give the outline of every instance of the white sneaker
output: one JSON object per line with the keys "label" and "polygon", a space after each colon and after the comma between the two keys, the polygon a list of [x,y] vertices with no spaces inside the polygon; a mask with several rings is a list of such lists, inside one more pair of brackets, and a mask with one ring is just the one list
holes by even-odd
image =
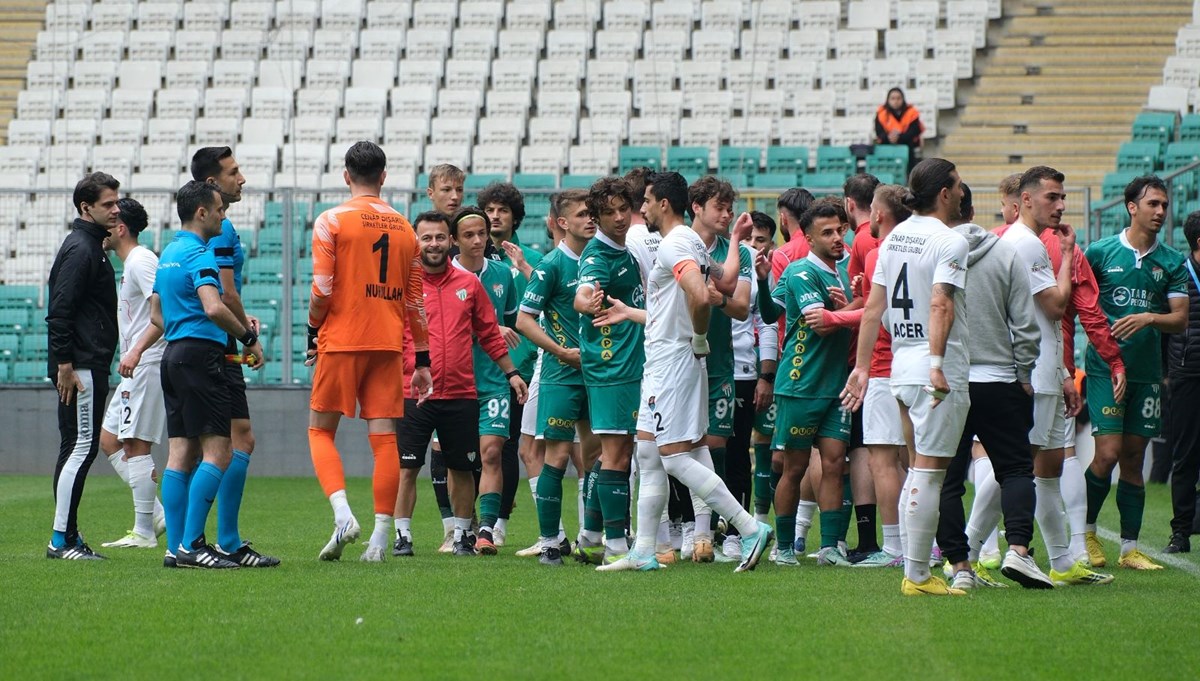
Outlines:
{"label": "white sneaker", "polygon": [[1022,556],[1010,548],[1005,555],[1001,570],[1001,574],[1005,577],[1016,582],[1025,588],[1040,589],[1051,589],[1055,587],[1052,580],[1040,570],[1032,558],[1028,555]]}
{"label": "white sneaker", "polygon": [[685,522],[682,527],[681,540],[681,559],[685,561],[691,560],[694,552],[695,544],[695,526],[694,522]]}
{"label": "white sneaker", "polygon": [[951,588],[966,590],[973,590],[976,586],[976,579],[974,574],[969,570],[959,570],[954,575],[950,585]]}
{"label": "white sneaker", "polygon": [[335,525],[335,530],[329,541],[318,555],[319,560],[326,561],[339,560],[346,545],[353,543],[360,537],[361,529],[357,520],[352,515],[349,520],[339,525]]}
{"label": "white sneaker", "polygon": [[103,543],[101,547],[110,548],[156,548],[158,545],[156,537],[147,537],[130,530],[125,536],[117,540],[111,542]]}
{"label": "white sneaker", "polygon": [[493,544],[498,548],[504,546],[506,539],[506,531],[494,526],[492,531],[493,539]]}
{"label": "white sneaker", "polygon": [[726,535],[721,547],[713,553],[715,561],[719,563],[740,562],[741,546],[740,537],[736,535]]}
{"label": "white sneaker", "polygon": [[541,549],[541,545],[540,541],[536,541],[535,543],[527,548],[516,551],[514,555],[518,557],[536,557],[540,555]]}
{"label": "white sneaker", "polygon": [[453,552],[454,538],[454,530],[452,529],[445,534],[443,544],[438,548],[438,553],[448,554]]}
{"label": "white sneaker", "polygon": [[680,550],[682,546],[683,527],[681,522],[670,521],[669,524],[669,537],[671,542],[672,550]]}
{"label": "white sneaker", "polygon": [[161,510],[154,513],[153,518],[153,526],[156,537],[160,537],[164,535],[166,531],[165,515]]}
{"label": "white sneaker", "polygon": [[367,548],[360,558],[361,562],[380,563],[385,562],[385,552],[383,548],[372,544],[367,547]]}

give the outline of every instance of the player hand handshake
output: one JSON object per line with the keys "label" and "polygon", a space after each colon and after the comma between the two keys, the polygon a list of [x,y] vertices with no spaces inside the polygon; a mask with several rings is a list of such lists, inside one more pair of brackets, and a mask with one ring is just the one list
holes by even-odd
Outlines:
{"label": "player hand handshake", "polygon": [[840,395],[842,402],[843,408],[849,411],[855,411],[860,408],[864,400],[868,379],[868,371],[866,367],[856,367],[850,374],[843,390]]}

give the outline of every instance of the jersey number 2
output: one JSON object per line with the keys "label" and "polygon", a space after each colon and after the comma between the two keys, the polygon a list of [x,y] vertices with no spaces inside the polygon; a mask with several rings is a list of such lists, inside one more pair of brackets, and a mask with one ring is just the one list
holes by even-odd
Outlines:
{"label": "jersey number 2", "polygon": [[893,293],[891,299],[891,307],[894,309],[899,309],[903,311],[904,319],[909,321],[911,309],[916,306],[911,298],[909,289],[907,271],[907,262],[901,268],[893,288]]}
{"label": "jersey number 2", "polygon": [[380,252],[379,279],[380,284],[387,284],[387,274],[389,255],[388,247],[389,245],[389,234],[385,233],[372,245],[372,252]]}

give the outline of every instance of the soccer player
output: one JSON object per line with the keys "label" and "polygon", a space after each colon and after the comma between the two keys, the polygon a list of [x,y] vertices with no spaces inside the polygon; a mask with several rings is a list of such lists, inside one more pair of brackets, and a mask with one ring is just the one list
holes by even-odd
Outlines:
{"label": "soccer player", "polygon": [[58,420],[61,437],[53,481],[55,505],[52,537],[45,554],[49,559],[89,560],[104,559],[84,542],[77,528],[77,515],[86,477],[100,446],[101,410],[108,392],[108,371],[118,343],[117,300],[114,269],[104,252],[103,242],[119,222],[118,181],[105,173],[95,172],[78,181],[71,200],[79,215],[56,255],[49,277],[49,298],[47,315],[49,356],[48,375],[55,385],[59,399]]}
{"label": "soccer player", "polygon": [[[587,397],[580,368],[579,313],[574,309],[575,291],[578,284],[579,257],[587,243],[595,234],[596,228],[587,206],[587,192],[583,190],[566,190],[557,195],[557,210],[560,224],[567,231],[564,240],[535,267],[521,304],[517,324],[518,330],[543,350],[537,418],[537,435],[545,440],[545,463],[540,473],[537,492],[537,506],[542,547],[539,560],[543,565],[562,565],[557,535],[562,509],[562,480],[575,438],[577,422],[588,422]],[[584,471],[592,468],[585,463]]]}
{"label": "soccer player", "polygon": [[973,326],[968,341],[971,406],[956,456],[950,464],[942,490],[938,543],[952,572],[952,588],[1002,587],[979,561],[979,547],[968,550],[962,499],[975,435],[984,443],[1001,485],[1009,552],[1017,555],[1004,558],[1005,574],[1027,588],[1052,588],[1055,584],[1035,565],[1027,550],[1032,537],[1035,496],[1028,436],[1033,407],[1032,370],[1039,351],[1040,332],[1035,319],[1029,279],[1014,247],[973,223],[974,213],[970,190],[964,182],[958,219],[950,221],[955,231],[966,238],[971,248],[968,264],[971,284],[966,296]]}
{"label": "soccer player", "polygon": [[961,181],[952,163],[938,157],[920,161],[910,175],[910,189],[903,202],[914,214],[894,229],[881,245],[860,330],[855,368],[851,373],[843,393],[847,407],[860,408],[865,394],[871,357],[884,313],[892,338],[893,364],[889,387],[900,404],[901,421],[913,460],[901,494],[901,537],[905,558],[905,574],[900,592],[905,595],[965,595],[963,590],[949,588],[942,579],[930,573],[929,562],[939,517],[940,492],[949,462],[955,454],[970,404],[968,392],[967,320],[964,307],[964,290],[969,249],[966,240],[945,225],[957,217],[962,196]]}
{"label": "soccer player", "polygon": [[[739,251],[731,249],[731,262],[714,263],[699,236],[682,221],[687,205],[687,183],[679,173],[667,172],[648,175],[642,212],[648,226],[657,226],[664,239],[658,248],[647,291],[646,359],[638,413],[637,454],[640,486],[636,545],[626,556],[596,569],[608,571],[657,569],[659,564],[655,556],[657,534],[668,491],[667,474],[672,475],[740,530],[742,538],[741,560],[735,571],[753,570],[774,537],[770,526],[756,521],[739,504],[712,469],[711,458],[702,441],[707,430],[707,394],[703,358],[708,352],[706,335],[710,309],[707,280],[717,281],[717,290],[727,295],[736,288]],[[753,223],[748,215],[740,215],[732,242],[737,243],[748,238]]]}
{"label": "soccer player", "polygon": [[822,463],[817,493],[821,514],[821,548],[818,554],[818,565],[850,565],[837,547],[844,521],[842,469],[850,433],[850,416],[838,397],[847,375],[850,330],[833,327],[812,328],[807,321],[807,313],[844,306],[845,300],[835,301],[832,289],[850,290],[836,266],[845,254],[841,231],[845,215],[838,205],[817,201],[801,216],[799,224],[804,237],[793,233],[793,239],[806,238],[811,252],[804,258],[790,262],[773,289],[768,284],[770,262],[763,259],[757,263],[759,307],[765,321],[773,324],[786,312],[789,321],[780,361],[785,374],[776,376],[774,393],[778,411],[772,447],[783,452],[783,473],[775,492],[776,532],[780,543],[776,556],[776,565],[798,566],[794,551],[795,514],[789,512],[799,501],[800,487],[814,443]]}
{"label": "soccer player", "polygon": [[123,378],[110,402],[101,431],[100,447],[118,474],[131,488],[136,519],[133,527],[123,538],[101,545],[112,548],[157,548],[157,536],[164,531],[162,506],[158,499],[154,462],[150,454],[152,446],[160,443],[166,415],[160,376],[160,363],[165,346],[161,330],[151,324],[149,299],[152,294],[158,265],[158,256],[138,243],[138,238],[149,222],[144,208],[135,199],[125,198],[117,202],[120,215],[115,228],[106,241],[106,248],[116,253],[124,264],[118,298],[118,324],[120,332],[120,362],[118,370]]}
{"label": "soccer player", "polygon": [[[241,362],[226,361],[225,368],[232,400],[231,405],[233,456],[223,478],[217,499],[218,541],[216,547],[230,559],[246,567],[274,567],[280,562],[277,558],[259,553],[240,537],[239,516],[250,459],[255,447],[255,438],[252,429]],[[239,235],[231,221],[226,218],[222,222],[221,234],[209,242],[208,246],[213,252],[220,270],[222,300],[244,326],[259,334],[259,321],[246,313],[241,297],[242,273],[245,258]],[[205,147],[196,151],[192,158],[190,170],[194,180],[207,182],[219,191],[227,206],[241,200],[245,180],[230,147]],[[226,358],[237,358],[236,339],[230,336],[226,343]]]}
{"label": "soccer player", "polygon": [[[600,439],[601,452],[592,491],[587,495],[586,518],[589,526],[576,550],[576,556],[589,563],[600,564],[606,559],[612,560],[628,552],[626,537],[630,495],[629,480],[644,354],[645,295],[638,265],[625,245],[632,201],[628,185],[619,177],[605,177],[590,186],[586,202],[589,213],[593,216],[599,230],[581,251],[574,307],[580,314],[580,356],[592,432]],[[604,543],[600,545],[590,534],[599,515],[604,531]]]}
{"label": "soccer player", "polygon": [[164,566],[215,569],[239,568],[242,564],[206,542],[204,531],[208,516],[232,457],[231,424],[232,397],[225,369],[225,353],[229,334],[237,338],[252,368],[261,368],[265,359],[257,334],[223,303],[217,261],[207,243],[221,234],[226,200],[214,185],[193,179],[178,190],[176,201],[182,228],[161,254],[151,302],[151,319],[163,329],[167,345],[163,356],[161,378],[167,415],[169,458],[161,485],[168,543]]}
{"label": "soccer player", "polygon": [[[505,483],[501,458],[510,436],[513,405],[520,403],[509,380],[484,349],[478,337],[473,342],[473,360],[480,412],[479,425],[481,475],[478,487],[480,532],[477,537],[476,548],[482,555],[495,555],[497,551],[494,534],[501,510],[501,493]],[[522,339],[514,329],[518,305],[513,277],[508,266],[484,256],[488,235],[488,216],[476,207],[469,207],[460,210],[450,222],[451,239],[460,251],[452,260],[453,265],[476,276],[480,281],[491,305],[510,354],[515,351]]]}
{"label": "soccer player", "polygon": [[[476,540],[471,527],[476,488],[474,474],[479,456],[480,404],[473,361],[472,338],[477,338],[489,358],[497,364],[521,402],[525,400],[525,386],[511,360],[490,299],[479,278],[467,270],[450,265],[451,219],[433,211],[417,215],[416,226],[425,309],[429,324],[429,346],[434,384],[423,393],[406,400],[398,433],[401,472],[399,493],[395,502],[400,534],[411,546],[411,518],[416,499],[416,480],[435,429],[438,433],[448,472],[448,489],[453,516],[452,553],[459,556],[476,556]],[[406,373],[411,371],[412,355],[405,362]]]}
{"label": "soccer player", "polygon": [[[798,220],[813,202],[815,197],[807,190],[797,187],[783,192],[777,201],[777,207],[779,214],[779,225],[785,240],[784,245],[772,251],[772,277],[778,279],[790,261],[806,257],[810,248]],[[781,325],[781,335],[783,330]]]}
{"label": "soccer player", "polygon": [[1181,333],[1188,327],[1188,289],[1185,256],[1157,239],[1167,215],[1169,200],[1166,185],[1157,176],[1142,176],[1129,183],[1123,193],[1131,224],[1122,233],[1093,242],[1085,253],[1099,284],[1100,303],[1120,344],[1121,355],[1128,363],[1124,404],[1114,401],[1109,364],[1090,346],[1086,355],[1086,389],[1096,453],[1085,475],[1087,486],[1087,552],[1092,566],[1104,566],[1106,559],[1096,532],[1097,518],[1111,487],[1112,469],[1121,464],[1115,501],[1120,512],[1120,567],[1141,570],[1162,569],[1137,547],[1145,503],[1145,490],[1142,469],[1148,439],[1158,436],[1161,430],[1162,334]]}
{"label": "soccer player", "polygon": [[367,422],[368,438],[374,459],[373,488],[376,523],[361,561],[382,563],[391,533],[399,476],[395,420],[405,414],[404,384],[396,379],[404,370],[404,333],[407,328],[414,346],[417,368],[413,373],[412,392],[421,397],[430,389],[429,356],[420,267],[416,264],[416,235],[406,219],[379,197],[386,175],[386,155],[371,142],[359,142],[346,151],[343,176],[352,196],[348,201],[321,214],[314,224],[312,248],[314,271],[308,314],[308,364],[316,366],[311,394],[308,436],[313,468],[334,512],[334,533],[318,555],[319,560],[339,560],[346,545],[357,540],[362,530],[349,505],[341,459],[334,438],[342,416],[359,416]]}
{"label": "soccer player", "polygon": [[[732,209],[736,194],[729,182],[710,175],[700,178],[689,189],[689,210],[693,217],[692,228],[701,239],[714,262],[725,262],[731,258],[731,250],[737,251],[738,282],[732,295],[722,294],[710,281],[709,288],[711,311],[707,335],[710,351],[705,360],[708,377],[708,392],[709,424],[706,439],[716,472],[725,482],[726,445],[733,431],[735,402],[734,389],[734,364],[732,330],[734,320],[745,321],[749,316],[753,258],[748,248],[731,249],[728,233],[733,217]],[[712,516],[708,509],[700,505],[695,511],[696,523],[692,556],[693,562],[710,562],[714,561]],[[692,493],[693,507],[697,506],[698,498]]]}
{"label": "soccer player", "polygon": [[624,179],[634,200],[631,209],[631,223],[626,240],[630,252],[638,263],[644,284],[648,279],[657,249],[662,239],[657,227],[647,224],[643,218],[641,210],[644,200],[646,178],[652,171],[645,167],[635,167],[625,174]]}

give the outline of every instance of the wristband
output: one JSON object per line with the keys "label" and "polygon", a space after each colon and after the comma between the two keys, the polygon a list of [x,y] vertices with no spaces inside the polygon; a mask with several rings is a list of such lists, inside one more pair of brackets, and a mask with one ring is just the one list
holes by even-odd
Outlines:
{"label": "wristband", "polygon": [[316,350],[317,346],[317,338],[319,331],[319,327],[309,324],[307,325],[307,346],[308,350]]}
{"label": "wristband", "polygon": [[703,356],[709,354],[710,350],[706,335],[704,334],[693,334],[691,343],[693,351],[695,354]]}
{"label": "wristband", "polygon": [[773,383],[775,380],[776,376],[775,372],[769,372],[767,373],[762,373],[758,379],[763,380]]}
{"label": "wristband", "polygon": [[431,367],[430,352],[428,351],[416,351],[415,356],[416,356],[415,365],[418,368],[427,368]]}
{"label": "wristband", "polygon": [[930,368],[939,370],[943,368],[944,357],[940,356],[930,355]]}
{"label": "wristband", "polygon": [[245,334],[239,339],[243,346],[249,347],[257,343],[258,339],[257,335],[251,330],[247,329]]}
{"label": "wristband", "polygon": [[506,379],[511,380],[514,376],[518,376],[520,372],[516,369],[511,370],[505,373]]}

